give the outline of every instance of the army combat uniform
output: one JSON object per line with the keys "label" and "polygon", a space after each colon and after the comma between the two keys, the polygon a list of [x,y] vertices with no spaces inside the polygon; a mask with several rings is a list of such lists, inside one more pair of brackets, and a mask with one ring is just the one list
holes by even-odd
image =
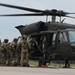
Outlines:
{"label": "army combat uniform", "polygon": [[7,56],[7,51],[8,39],[4,39],[4,41],[1,45],[2,52],[3,56],[2,54],[3,63],[6,64]]}
{"label": "army combat uniform", "polygon": [[11,43],[8,43],[7,48],[7,59],[6,64],[7,66],[11,65],[12,59],[12,52]]}
{"label": "army combat uniform", "polygon": [[22,38],[19,43],[19,44],[21,47],[21,58],[20,62],[21,66],[24,66],[24,58],[25,60],[25,66],[26,66],[30,65],[28,64],[29,60],[29,53],[28,48],[29,50],[27,39],[27,37],[25,36],[23,37]]}
{"label": "army combat uniform", "polygon": [[4,60],[4,50],[0,45],[0,65],[3,65],[5,63]]}
{"label": "army combat uniform", "polygon": [[17,55],[18,55],[17,52],[18,51],[17,48],[17,43],[18,39],[16,38],[14,38],[11,44],[12,52],[12,62],[16,62],[17,64],[17,58],[18,60]]}

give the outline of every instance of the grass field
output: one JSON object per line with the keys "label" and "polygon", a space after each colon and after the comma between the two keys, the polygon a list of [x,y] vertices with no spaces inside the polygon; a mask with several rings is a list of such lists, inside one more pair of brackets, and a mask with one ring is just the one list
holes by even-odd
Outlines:
{"label": "grass field", "polygon": [[[64,66],[64,62],[63,64],[59,63],[60,64],[52,62],[50,63],[51,64],[47,63],[48,66],[57,67],[63,67]],[[30,59],[29,64],[34,66],[38,66],[38,61],[31,61]],[[73,63],[70,64],[71,68],[75,68],[75,64],[71,64]]]}

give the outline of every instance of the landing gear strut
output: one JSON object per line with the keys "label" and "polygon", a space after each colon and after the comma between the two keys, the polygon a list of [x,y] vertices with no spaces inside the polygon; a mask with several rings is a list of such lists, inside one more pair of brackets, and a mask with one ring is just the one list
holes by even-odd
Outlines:
{"label": "landing gear strut", "polygon": [[65,60],[65,66],[62,68],[70,68],[70,65],[69,60]]}
{"label": "landing gear strut", "polygon": [[46,61],[45,57],[40,57],[39,62],[39,67],[43,66],[41,65],[46,65]]}

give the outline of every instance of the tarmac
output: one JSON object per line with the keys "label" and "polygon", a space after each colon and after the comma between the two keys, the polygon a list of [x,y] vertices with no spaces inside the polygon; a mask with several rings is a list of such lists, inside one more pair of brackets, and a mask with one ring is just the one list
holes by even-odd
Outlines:
{"label": "tarmac", "polygon": [[68,68],[70,69],[64,68],[40,68],[26,67],[0,67],[0,75],[75,75],[75,69],[74,69]]}

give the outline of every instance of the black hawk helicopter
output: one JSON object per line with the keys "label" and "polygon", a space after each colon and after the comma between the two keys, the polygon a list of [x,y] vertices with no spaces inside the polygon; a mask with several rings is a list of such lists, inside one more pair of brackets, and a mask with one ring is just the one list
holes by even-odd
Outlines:
{"label": "black hawk helicopter", "polygon": [[[33,50],[35,50],[31,53],[31,57],[29,58],[34,59],[39,59],[39,66],[46,65],[46,63],[50,62],[52,60],[65,60],[65,66],[63,67],[70,67],[69,59],[70,60],[75,60],[75,25],[66,23],[63,23],[64,19],[62,20],[61,21],[61,17],[64,17],[75,18],[75,17],[70,16],[66,16],[70,14],[75,14],[75,13],[63,12],[65,11],[53,9],[51,10],[41,10],[30,8],[18,6],[6,4],[0,3],[0,6],[4,6],[6,7],[18,9],[31,12],[33,13],[21,14],[6,14],[0,15],[0,17],[3,16],[47,16],[46,21],[46,22],[39,21],[39,22],[34,23],[24,26],[25,25],[20,25],[16,27],[20,32],[22,35],[26,35],[31,38],[33,38],[36,40],[34,41],[35,43]],[[47,19],[48,21],[48,16],[52,16],[52,21],[49,21],[48,23]],[[56,16],[60,17],[60,22],[56,22]]]}

